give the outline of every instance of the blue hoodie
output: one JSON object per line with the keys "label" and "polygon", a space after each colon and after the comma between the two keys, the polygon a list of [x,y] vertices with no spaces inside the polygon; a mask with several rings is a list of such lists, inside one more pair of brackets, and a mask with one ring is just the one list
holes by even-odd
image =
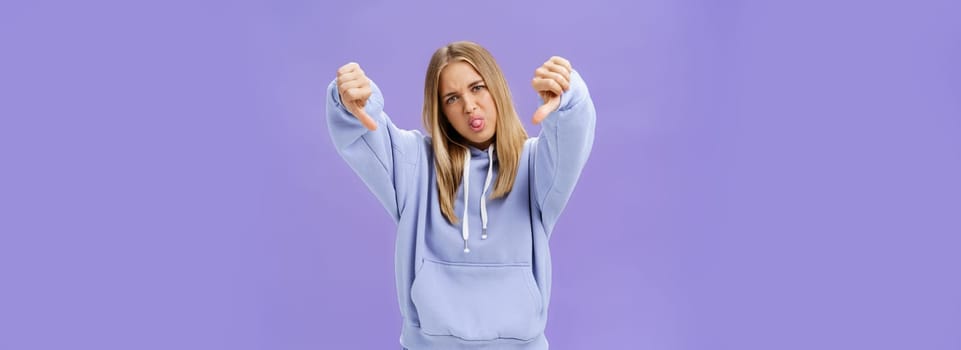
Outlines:
{"label": "blue hoodie", "polygon": [[395,280],[399,305],[403,320],[400,344],[409,349],[548,349],[544,333],[551,290],[551,262],[548,239],[573,190],[592,148],[595,125],[595,110],[586,85],[577,72],[571,72],[571,88],[561,96],[560,107],[543,121],[540,135],[525,141],[514,186],[507,196],[490,200],[499,167],[494,147],[483,150],[470,147],[462,182],[456,194],[454,211],[461,220],[453,225],[442,215],[439,203],[431,138],[416,130],[404,130],[395,126],[384,111],[384,97],[375,83],[364,110],[379,124],[377,131],[369,131],[342,105],[335,81],[328,86],[327,119],[331,138],[338,152],[362,179],[398,225],[395,250]]}

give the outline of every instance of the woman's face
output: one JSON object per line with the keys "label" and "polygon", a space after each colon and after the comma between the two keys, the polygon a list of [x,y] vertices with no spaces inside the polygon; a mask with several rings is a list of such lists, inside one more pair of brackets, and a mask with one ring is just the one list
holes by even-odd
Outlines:
{"label": "woman's face", "polygon": [[493,140],[496,128],[497,116],[494,100],[481,76],[470,64],[462,61],[454,61],[443,68],[440,74],[440,103],[444,116],[453,127],[470,145],[480,149],[486,149]]}

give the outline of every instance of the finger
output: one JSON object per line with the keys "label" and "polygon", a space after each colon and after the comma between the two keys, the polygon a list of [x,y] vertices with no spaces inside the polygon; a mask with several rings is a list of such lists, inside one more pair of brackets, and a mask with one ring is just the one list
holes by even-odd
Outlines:
{"label": "finger", "polygon": [[357,88],[352,88],[344,90],[341,97],[344,104],[348,103],[359,102],[363,104],[367,101],[371,94],[371,89],[368,87],[361,87]]}
{"label": "finger", "polygon": [[357,70],[360,68],[359,64],[358,64],[354,62],[350,62],[340,67],[337,71],[338,75],[343,74]]}
{"label": "finger", "polygon": [[543,78],[533,78],[532,85],[537,92],[550,92],[560,96],[563,92],[563,89],[559,83],[553,79]]}
{"label": "finger", "polygon": [[562,65],[551,62],[547,62],[543,67],[548,71],[558,73],[563,76],[569,81],[570,79],[571,71],[566,67]]}
{"label": "finger", "polygon": [[545,63],[545,65],[538,68],[535,72],[535,76],[546,77],[551,76],[555,76],[561,78],[569,83],[570,77],[570,72],[568,71],[562,66],[551,63]]}
{"label": "finger", "polygon": [[551,79],[557,81],[563,90],[566,91],[568,90],[570,85],[569,78],[567,78],[561,74],[553,71],[548,70],[546,67],[540,67],[536,72],[535,77]]}
{"label": "finger", "polygon": [[541,92],[550,92],[556,95],[560,95],[565,91],[561,87],[560,83],[553,79],[539,78],[537,84],[539,88],[535,88],[536,91]]}
{"label": "finger", "polygon": [[552,56],[550,60],[549,61],[560,65],[564,67],[569,71],[573,71],[571,63],[566,59],[562,57],[558,56]]}
{"label": "finger", "polygon": [[354,102],[349,105],[349,110],[354,116],[358,118],[361,123],[368,129],[372,131],[377,130],[377,125],[375,121],[369,115],[364,108],[365,104],[358,102]]}
{"label": "finger", "polygon": [[560,101],[560,95],[554,95],[543,105],[536,110],[532,120],[534,124],[540,124],[550,113],[554,111],[559,107]]}
{"label": "finger", "polygon": [[352,71],[346,73],[338,74],[337,79],[338,83],[348,82],[354,80],[367,80],[363,72],[357,71]]}
{"label": "finger", "polygon": [[345,92],[351,89],[357,89],[364,90],[365,87],[367,87],[367,82],[363,80],[349,80],[341,83],[338,87],[339,91]]}

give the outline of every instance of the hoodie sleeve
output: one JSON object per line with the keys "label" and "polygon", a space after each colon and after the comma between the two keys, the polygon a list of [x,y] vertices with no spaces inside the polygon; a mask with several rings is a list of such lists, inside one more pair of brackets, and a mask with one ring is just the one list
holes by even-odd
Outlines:
{"label": "hoodie sleeve", "polygon": [[400,129],[393,124],[384,110],[384,100],[380,89],[371,81],[372,94],[365,107],[366,112],[374,119],[378,126],[377,130],[370,131],[342,105],[335,80],[328,85],[326,101],[327,122],[330,135],[338,153],[359,176],[381,203],[396,223],[403,213],[405,200],[409,189],[402,185],[414,183],[412,179],[422,147],[424,138],[420,132]]}
{"label": "hoodie sleeve", "polygon": [[542,129],[535,146],[534,169],[535,197],[546,232],[549,236],[568,201],[592,149],[595,129],[596,113],[587,86],[576,71],[571,71],[570,89],[562,94],[559,108],[548,116],[542,123]]}

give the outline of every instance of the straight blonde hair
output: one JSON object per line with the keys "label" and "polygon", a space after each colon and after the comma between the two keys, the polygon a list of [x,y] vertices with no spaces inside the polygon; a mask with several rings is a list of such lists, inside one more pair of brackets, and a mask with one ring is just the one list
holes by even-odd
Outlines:
{"label": "straight blonde hair", "polygon": [[433,54],[426,72],[423,114],[423,122],[427,133],[431,135],[441,212],[450,223],[457,224],[459,220],[454,211],[454,198],[462,180],[462,170],[468,150],[464,139],[447,120],[440,107],[440,73],[449,63],[460,61],[468,63],[479,73],[492,96],[497,114],[497,119],[494,136],[495,154],[499,164],[496,183],[490,199],[501,198],[510,192],[514,184],[524,143],[528,136],[515,110],[508,84],[500,68],[491,54],[483,47],[473,42],[459,41],[440,48]]}

